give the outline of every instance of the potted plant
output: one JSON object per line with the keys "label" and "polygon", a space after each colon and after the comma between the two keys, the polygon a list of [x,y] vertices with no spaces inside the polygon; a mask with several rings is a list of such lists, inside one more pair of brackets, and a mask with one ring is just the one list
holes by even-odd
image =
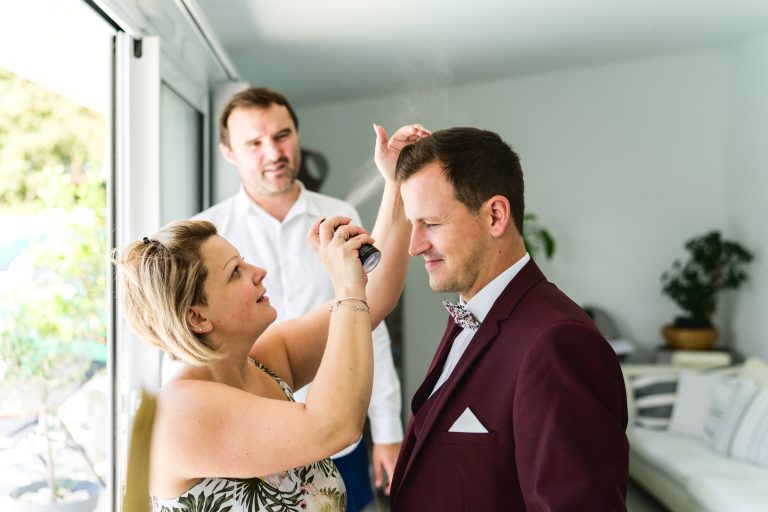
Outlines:
{"label": "potted plant", "polygon": [[672,348],[683,349],[711,349],[717,339],[718,332],[711,320],[717,308],[718,297],[722,291],[736,289],[747,280],[746,266],[753,258],[752,254],[737,242],[724,239],[718,231],[713,231],[686,241],[685,248],[690,255],[685,262],[676,259],[672,268],[661,275],[662,293],[671,298],[686,314],[676,317],[673,324],[665,326],[662,330],[663,336]]}
{"label": "potted plant", "polygon": [[533,258],[538,253],[542,251],[547,259],[551,258],[555,252],[556,246],[554,239],[548,229],[541,225],[537,215],[533,213],[527,213],[524,215],[523,236],[526,249]]}

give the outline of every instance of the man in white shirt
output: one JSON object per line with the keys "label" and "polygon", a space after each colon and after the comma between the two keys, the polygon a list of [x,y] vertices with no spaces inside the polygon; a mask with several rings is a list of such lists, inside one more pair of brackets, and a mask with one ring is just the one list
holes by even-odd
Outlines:
{"label": "man in white shirt", "polygon": [[[320,262],[306,240],[307,231],[318,218],[335,215],[349,216],[354,224],[360,224],[359,214],[351,205],[338,199],[307,190],[297,178],[301,162],[297,116],[285,97],[270,89],[252,87],[233,96],[223,110],[220,120],[220,149],[225,159],[237,168],[243,183],[238,193],[195,216],[213,222],[221,235],[238,248],[245,259],[270,270],[264,281],[279,321],[299,316],[334,296],[332,285]],[[372,460],[376,486],[383,485],[391,478],[402,439],[400,383],[394,368],[387,329],[383,322],[373,332],[374,354],[374,378],[372,396],[368,412],[373,443]],[[368,470],[367,449],[359,442],[333,457],[347,486],[348,510],[353,512],[372,506],[373,499]],[[306,387],[295,394],[300,402],[306,395]]]}

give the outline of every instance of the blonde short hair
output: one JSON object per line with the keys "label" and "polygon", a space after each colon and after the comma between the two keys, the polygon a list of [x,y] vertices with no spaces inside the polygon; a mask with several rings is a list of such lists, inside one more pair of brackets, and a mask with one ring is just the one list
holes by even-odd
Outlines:
{"label": "blonde short hair", "polygon": [[180,360],[196,366],[204,366],[224,357],[204,335],[194,333],[188,323],[187,314],[191,306],[207,304],[204,285],[208,272],[204,264],[200,249],[203,243],[217,233],[215,226],[207,221],[182,220],[169,223],[153,236],[131,244],[124,248],[120,257],[112,259],[122,272],[125,286],[125,313],[135,331],[147,341],[158,347],[174,360]]}

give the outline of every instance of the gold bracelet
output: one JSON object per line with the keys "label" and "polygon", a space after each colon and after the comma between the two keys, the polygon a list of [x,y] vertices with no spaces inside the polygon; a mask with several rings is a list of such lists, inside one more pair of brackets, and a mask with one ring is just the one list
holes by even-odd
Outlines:
{"label": "gold bracelet", "polygon": [[369,308],[355,305],[347,304],[340,303],[336,302],[329,307],[329,311],[332,313],[338,311],[338,308],[343,307],[347,307],[352,309],[357,312],[358,310],[368,312],[370,311]]}
{"label": "gold bracelet", "polygon": [[356,297],[351,296],[347,297],[344,297],[338,298],[334,300],[334,305],[338,305],[342,303],[343,301],[348,300],[354,300],[360,302],[365,305],[366,308],[370,309],[370,308],[367,302],[363,299]]}
{"label": "gold bracelet", "polygon": [[[370,313],[370,309],[365,301],[361,299],[352,297],[348,297],[335,300],[333,304],[329,308],[330,314],[337,312],[340,307],[346,307],[352,309],[353,323],[356,323],[356,315],[357,311],[362,311]],[[364,305],[345,304],[340,301],[347,300],[348,299],[355,299]]]}
{"label": "gold bracelet", "polygon": [[[339,307],[347,307],[353,309],[353,318],[355,317],[357,311],[361,311],[370,312],[370,308],[365,300],[357,297],[342,297],[334,300],[333,304],[328,308],[331,313],[337,312]],[[358,305],[346,304],[342,301],[347,301],[350,300],[357,301],[363,305]]]}

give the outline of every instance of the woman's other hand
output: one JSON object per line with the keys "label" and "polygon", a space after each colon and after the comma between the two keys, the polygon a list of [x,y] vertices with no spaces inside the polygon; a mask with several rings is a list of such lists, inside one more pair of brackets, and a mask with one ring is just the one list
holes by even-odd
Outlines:
{"label": "woman's other hand", "polygon": [[361,227],[351,224],[351,219],[347,217],[336,216],[321,219],[315,222],[309,232],[307,238],[325,266],[333,285],[337,297],[350,296],[364,298],[367,276],[362,267],[358,251],[363,244],[373,244],[374,242],[369,233]]}

